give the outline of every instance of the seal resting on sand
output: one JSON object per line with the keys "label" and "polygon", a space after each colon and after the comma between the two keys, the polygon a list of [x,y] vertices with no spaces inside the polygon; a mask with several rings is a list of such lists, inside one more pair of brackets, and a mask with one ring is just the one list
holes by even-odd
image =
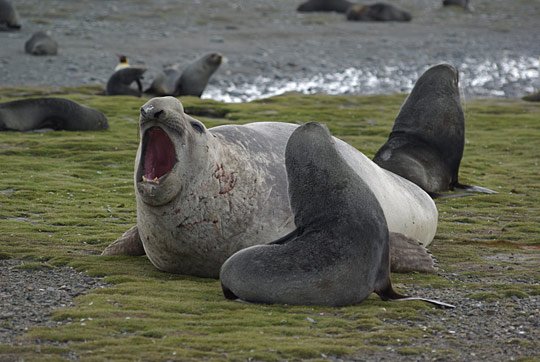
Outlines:
{"label": "seal resting on sand", "polygon": [[[226,260],[221,269],[220,278],[225,297],[229,299],[240,299],[251,302],[274,304],[345,306],[360,303],[374,291],[384,300],[390,300],[407,298],[393,291],[390,276],[389,234],[384,213],[376,197],[362,177],[350,167],[336,148],[336,143],[325,126],[312,122],[298,127],[289,138],[286,148],[286,167],[288,182],[288,192],[296,229],[288,235],[267,245],[258,245],[241,250]],[[387,185],[391,193],[392,185]]]}
{"label": "seal resting on sand", "polygon": [[[163,271],[207,277],[218,277],[221,264],[234,252],[257,243],[268,243],[294,230],[293,215],[288,202],[285,163],[285,146],[290,135],[298,126],[294,124],[271,122],[221,126],[208,129],[200,122],[184,113],[182,103],[173,97],[153,98],[141,108],[140,125],[141,140],[135,163],[134,179],[137,203],[137,229],[133,229],[106,249],[103,254],[110,255],[131,253],[138,254],[143,250],[137,245],[142,241],[146,255],[155,266]],[[337,149],[351,167],[362,176],[382,206],[390,231],[404,235],[418,256],[413,258],[417,264],[411,267],[416,270],[433,270],[433,262],[423,247],[432,241],[436,230],[438,213],[432,199],[416,185],[392,173],[378,167],[363,154],[343,141],[336,139]],[[389,184],[394,192],[388,192]]]}
{"label": "seal resting on sand", "polygon": [[332,12],[345,13],[353,3],[349,1],[345,0],[310,0],[300,4],[297,8],[297,12]]}
{"label": "seal resting on sand", "polygon": [[58,52],[58,44],[47,32],[43,31],[39,31],[34,33],[31,37],[25,44],[25,52],[29,54],[36,55],[56,55]]}
{"label": "seal resting on sand", "polygon": [[30,131],[42,129],[65,130],[71,131],[100,130],[108,128],[108,123],[104,114],[99,111],[79,104],[71,100],[60,98],[35,98],[12,101],[0,104],[0,131]]}
{"label": "seal resting on sand", "polygon": [[399,9],[391,4],[381,3],[377,3],[370,5],[359,5],[357,4],[353,5],[347,10],[346,15],[347,20],[356,21],[401,21],[405,22],[409,21],[413,18],[409,12]]}
{"label": "seal resting on sand", "polygon": [[0,0],[0,30],[10,30],[15,29],[17,30],[21,28],[21,24],[20,21],[19,16],[15,8],[10,1],[4,0]]}
{"label": "seal resting on sand", "polygon": [[463,154],[465,138],[465,128],[464,117],[460,102],[460,97],[458,84],[459,78],[458,71],[449,64],[439,64],[428,69],[417,81],[413,89],[403,104],[387,141],[377,152],[373,160],[378,165],[413,182],[434,197],[442,196],[441,192],[458,189],[468,192],[495,193],[495,191],[483,187],[460,184],[458,180],[459,167]]}
{"label": "seal resting on sand", "polygon": [[200,97],[207,85],[210,78],[219,67],[223,59],[222,55],[218,53],[211,53],[203,56],[190,64],[180,73],[176,67],[167,68],[154,79],[151,86],[144,92],[158,96],[193,96]]}

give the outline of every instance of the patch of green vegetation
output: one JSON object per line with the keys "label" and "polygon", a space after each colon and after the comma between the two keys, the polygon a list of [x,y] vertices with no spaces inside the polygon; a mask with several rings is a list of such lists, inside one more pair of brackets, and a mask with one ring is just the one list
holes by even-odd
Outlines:
{"label": "patch of green vegetation", "polygon": [[47,263],[35,262],[25,262],[21,264],[16,266],[17,269],[28,270],[32,270],[49,269],[53,268],[53,266]]}
{"label": "patch of green vegetation", "polygon": [[[83,360],[117,360],[132,356],[145,360],[247,359],[276,360],[356,356],[394,346],[400,355],[419,356],[427,351],[407,346],[408,342],[422,338],[423,330],[408,324],[388,321],[422,321],[427,313],[443,316],[447,313],[420,302],[384,302],[373,295],[360,305],[341,308],[244,304],[224,300],[218,281],[162,273],[144,257],[100,257],[98,253],[136,222],[132,178],[133,164],[138,143],[138,111],[147,98],[99,96],[100,87],[47,89],[21,88],[0,89],[0,102],[21,98],[44,96],[65,97],[103,111],[109,119],[110,130],[97,132],[0,133],[0,161],[4,166],[0,173],[0,219],[0,258],[26,259],[26,264],[34,267],[69,265],[95,276],[103,276],[112,286],[77,297],[75,307],[57,310],[52,317],[62,324],[54,328],[36,327],[20,338],[21,345],[0,345],[0,355],[28,359],[61,359],[69,352]],[[499,191],[494,195],[436,200],[440,216],[437,236],[430,248],[443,271],[492,281],[482,285],[483,291],[469,294],[472,299],[486,300],[539,295],[539,288],[525,282],[506,286],[494,281],[499,275],[539,281],[537,258],[540,217],[540,180],[538,176],[540,125],[540,105],[519,101],[497,100],[469,101],[465,107],[467,127],[465,151],[460,174],[462,183],[481,185]],[[243,104],[228,104],[188,97],[182,99],[187,110],[197,114],[208,128],[222,124],[273,121],[300,123],[315,121],[326,123],[333,133],[372,157],[386,139],[405,96],[308,96],[292,93]],[[429,288],[451,288],[474,291],[475,284],[449,280],[439,274],[393,274],[396,289],[403,292],[411,285]],[[43,346],[38,354],[33,341],[38,339],[56,344]],[[453,351],[444,351],[443,356],[451,355]]]}

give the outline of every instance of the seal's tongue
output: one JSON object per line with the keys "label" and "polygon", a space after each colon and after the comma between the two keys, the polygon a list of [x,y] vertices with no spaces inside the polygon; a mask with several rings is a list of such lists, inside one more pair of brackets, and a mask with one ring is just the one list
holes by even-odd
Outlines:
{"label": "seal's tongue", "polygon": [[171,140],[164,130],[158,127],[153,127],[146,131],[145,136],[146,142],[144,150],[144,178],[148,181],[157,181],[157,179],[169,172],[173,167],[176,162],[175,149]]}

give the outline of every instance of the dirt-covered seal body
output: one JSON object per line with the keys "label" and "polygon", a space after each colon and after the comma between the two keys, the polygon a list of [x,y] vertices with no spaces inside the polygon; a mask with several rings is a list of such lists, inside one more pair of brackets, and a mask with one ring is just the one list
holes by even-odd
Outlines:
{"label": "dirt-covered seal body", "polygon": [[100,130],[108,128],[108,123],[104,114],[99,111],[79,104],[71,100],[60,98],[35,98],[12,101],[0,104],[0,131],[29,131],[42,129],[65,130],[71,131],[90,130]]}
{"label": "dirt-covered seal body", "polygon": [[428,69],[417,81],[413,89],[401,108],[387,142],[378,150],[373,161],[383,168],[393,172],[415,183],[433,196],[438,196],[442,192],[458,188],[473,192],[494,193],[494,191],[477,186],[463,185],[458,182],[458,173],[461,160],[463,155],[465,127],[464,115],[461,107],[458,83],[459,78],[457,70],[448,64],[439,64]]}
{"label": "dirt-covered seal body", "polygon": [[56,55],[58,52],[58,43],[45,31],[36,31],[31,37],[25,44],[25,52],[29,54],[36,55]]}
{"label": "dirt-covered seal body", "polygon": [[[150,99],[141,109],[141,141],[136,161],[135,182],[137,194],[137,218],[138,230],[133,229],[104,251],[104,255],[117,255],[141,251],[136,244],[142,241],[146,254],[159,269],[170,272],[210,277],[217,277],[222,263],[233,253],[254,243],[267,243],[284,235],[293,230],[293,219],[287,196],[287,185],[284,156],[287,140],[297,125],[277,122],[264,122],[241,125],[220,126],[208,130],[198,121],[185,114],[180,102],[172,97]],[[437,224],[437,210],[431,198],[416,185],[377,166],[359,151],[342,141],[336,139],[338,150],[353,169],[360,173],[369,165],[368,175],[363,176],[382,206],[391,231],[399,233],[424,245],[429,245],[435,233]],[[388,192],[386,184],[398,190],[394,193]]]}

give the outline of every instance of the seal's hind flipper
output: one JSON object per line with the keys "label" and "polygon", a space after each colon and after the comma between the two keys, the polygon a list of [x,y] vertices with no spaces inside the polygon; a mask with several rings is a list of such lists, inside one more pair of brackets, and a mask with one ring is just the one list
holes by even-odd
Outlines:
{"label": "seal's hind flipper", "polygon": [[391,270],[394,272],[411,272],[415,271],[428,273],[432,273],[436,272],[435,260],[426,248],[417,240],[404,236],[403,234],[391,232],[389,240],[390,248],[390,258]]}
{"label": "seal's hind flipper", "polygon": [[469,193],[479,193],[492,194],[496,194],[497,192],[493,190],[484,187],[472,185],[468,185],[457,183],[454,186],[455,189],[458,189],[463,190]]}
{"label": "seal's hind flipper", "polygon": [[101,255],[106,256],[121,255],[136,256],[140,256],[145,255],[145,251],[143,247],[142,242],[139,235],[137,225],[135,225],[129,229],[119,238],[111,244],[105,248]]}
{"label": "seal's hind flipper", "polygon": [[416,300],[423,301],[434,305],[439,308],[446,309],[451,309],[456,308],[454,305],[447,303],[431,299],[419,297],[403,297],[405,298],[393,299],[393,300],[397,301],[401,301]]}
{"label": "seal's hind flipper", "polygon": [[456,307],[454,305],[439,301],[431,299],[420,297],[414,297],[402,295],[393,290],[390,280],[388,279],[386,286],[381,290],[377,290],[375,291],[379,296],[382,300],[386,301],[390,300],[391,301],[402,301],[417,300],[426,302],[434,305],[439,308],[447,309],[451,309]]}

